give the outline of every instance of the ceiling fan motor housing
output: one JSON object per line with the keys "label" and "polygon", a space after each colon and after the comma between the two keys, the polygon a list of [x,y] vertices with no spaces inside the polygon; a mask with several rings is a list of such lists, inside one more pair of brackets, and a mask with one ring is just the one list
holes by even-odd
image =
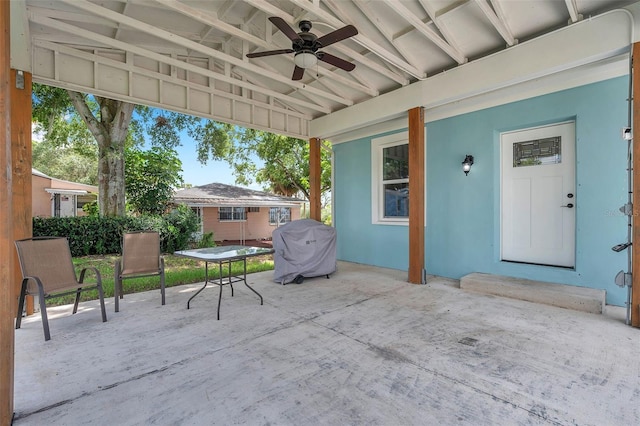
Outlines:
{"label": "ceiling fan motor housing", "polygon": [[298,25],[301,31],[304,32],[308,32],[310,31],[312,27],[312,23],[310,21],[306,20],[301,20]]}
{"label": "ceiling fan motor housing", "polygon": [[303,50],[308,51],[315,52],[321,47],[319,43],[316,43],[317,37],[315,34],[308,32],[300,32],[298,34],[300,38],[299,40],[294,40],[292,43],[292,47],[295,51],[299,51]]}

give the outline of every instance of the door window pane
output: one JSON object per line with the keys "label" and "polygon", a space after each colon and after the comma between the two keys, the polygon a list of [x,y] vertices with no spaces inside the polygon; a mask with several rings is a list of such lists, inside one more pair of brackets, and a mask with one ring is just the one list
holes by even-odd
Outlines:
{"label": "door window pane", "polygon": [[521,142],[513,143],[513,167],[520,167],[540,165],[557,164],[561,163],[561,136],[553,137]]}

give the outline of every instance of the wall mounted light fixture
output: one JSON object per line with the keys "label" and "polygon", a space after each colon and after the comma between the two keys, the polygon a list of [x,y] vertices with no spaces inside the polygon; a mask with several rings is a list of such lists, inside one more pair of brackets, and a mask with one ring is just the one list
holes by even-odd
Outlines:
{"label": "wall mounted light fixture", "polygon": [[466,156],[463,162],[462,161],[463,170],[466,176],[469,172],[471,168],[471,167],[474,163],[474,157],[471,155],[466,155]]}

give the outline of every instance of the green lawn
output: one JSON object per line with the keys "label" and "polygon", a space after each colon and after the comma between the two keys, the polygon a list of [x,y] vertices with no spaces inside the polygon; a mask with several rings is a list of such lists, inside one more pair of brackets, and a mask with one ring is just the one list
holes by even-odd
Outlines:
{"label": "green lawn", "polygon": [[[199,282],[203,282],[205,274],[204,262],[173,255],[167,253],[164,257],[165,265],[165,285],[168,287]],[[105,298],[114,296],[114,265],[119,256],[113,255],[105,256],[88,256],[73,259],[78,276],[81,269],[87,267],[96,267],[101,275]],[[159,289],[160,281],[159,276],[153,276],[124,280],[123,285],[125,294]],[[273,269],[273,255],[247,258],[247,273],[254,273]],[[73,303],[75,295],[49,299],[46,305],[51,306]],[[98,299],[97,291],[82,292],[81,301]],[[237,262],[232,265],[232,274],[242,274],[242,262]],[[209,278],[218,278],[218,267],[209,267]],[[85,282],[95,281],[93,271],[87,271]],[[228,267],[224,267],[223,272],[223,277],[227,275]]]}

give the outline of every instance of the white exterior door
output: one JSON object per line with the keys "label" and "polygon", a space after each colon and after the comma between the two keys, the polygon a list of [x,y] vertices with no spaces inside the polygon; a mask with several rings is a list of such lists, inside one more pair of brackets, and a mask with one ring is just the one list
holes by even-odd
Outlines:
{"label": "white exterior door", "polygon": [[568,267],[575,267],[575,213],[576,209],[575,178],[575,126],[573,122],[565,123],[510,132],[501,134],[502,189],[501,194],[501,246],[502,260],[509,261]]}

